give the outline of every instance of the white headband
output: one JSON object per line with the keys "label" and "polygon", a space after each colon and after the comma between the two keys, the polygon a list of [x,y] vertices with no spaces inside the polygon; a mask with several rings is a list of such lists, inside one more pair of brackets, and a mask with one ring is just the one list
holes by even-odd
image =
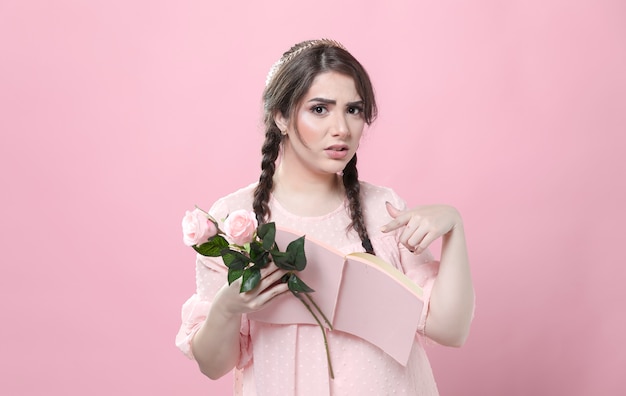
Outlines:
{"label": "white headband", "polygon": [[337,47],[345,50],[345,47],[340,43],[334,40],[328,39],[319,39],[317,40],[312,40],[308,42],[301,47],[285,55],[278,60],[273,65],[270,69],[267,75],[265,85],[268,86],[279,69],[283,65],[287,63],[293,59],[298,55],[308,49],[319,46],[326,46]]}

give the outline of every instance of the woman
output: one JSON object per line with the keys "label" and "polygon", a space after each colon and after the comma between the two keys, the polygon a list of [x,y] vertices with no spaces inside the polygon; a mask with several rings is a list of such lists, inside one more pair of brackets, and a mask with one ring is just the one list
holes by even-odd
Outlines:
{"label": "woman", "polygon": [[[286,52],[269,73],[264,94],[265,141],[262,148],[262,172],[258,182],[218,200],[209,212],[217,220],[238,209],[254,210],[260,223],[270,221],[332,245],[343,252],[366,251],[373,253],[400,269],[424,289],[425,308],[422,313],[405,312],[406,315],[421,315],[419,327],[407,366],[403,366],[376,347],[357,337],[338,331],[328,332],[328,338],[335,378],[329,378],[324,346],[316,326],[302,325],[271,325],[248,320],[246,314],[264,308],[275,296],[287,291],[287,285],[277,282],[284,273],[273,266],[262,269],[262,282],[251,292],[239,293],[240,280],[228,286],[223,261],[199,256],[197,262],[197,292],[183,306],[183,322],[176,343],[188,356],[196,359],[202,373],[215,380],[235,368],[235,393],[242,395],[384,395],[388,394],[437,395],[437,389],[428,360],[421,345],[424,337],[447,346],[461,346],[467,337],[473,313],[474,297],[461,216],[454,208],[442,205],[419,206],[411,209],[390,189],[358,181],[356,153],[365,124],[371,124],[377,113],[371,82],[364,68],[338,42],[323,39],[299,43]],[[434,261],[426,247],[439,237],[443,237],[440,263]]]}

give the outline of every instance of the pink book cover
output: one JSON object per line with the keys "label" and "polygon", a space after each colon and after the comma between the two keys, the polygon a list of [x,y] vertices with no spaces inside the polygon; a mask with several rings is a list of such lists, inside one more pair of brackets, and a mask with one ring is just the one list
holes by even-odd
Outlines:
{"label": "pink book cover", "polygon": [[[316,292],[309,294],[333,325],[335,331],[343,331],[364,339],[383,350],[401,364],[406,365],[414,340],[420,315],[423,308],[422,289],[392,265],[375,256],[365,253],[354,253],[347,255],[321,242],[307,237],[305,243],[307,267],[297,275]],[[262,310],[247,315],[250,319],[267,323],[282,324],[308,324],[317,325],[311,314],[297,298],[290,293],[284,293]],[[281,250],[285,249],[288,243],[302,236],[289,230],[277,228],[276,241]],[[318,313],[320,321],[324,322]]]}

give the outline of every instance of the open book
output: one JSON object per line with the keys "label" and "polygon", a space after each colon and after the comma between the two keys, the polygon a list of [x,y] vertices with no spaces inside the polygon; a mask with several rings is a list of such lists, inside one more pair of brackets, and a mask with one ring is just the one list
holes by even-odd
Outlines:
{"label": "open book", "polygon": [[[305,242],[306,268],[297,274],[306,284],[315,290],[311,296],[332,324],[335,331],[343,331],[359,337],[377,346],[391,356],[402,365],[406,365],[414,340],[423,306],[423,293],[422,289],[392,265],[373,255],[359,252],[345,255],[336,249],[316,240],[307,237]],[[264,309],[248,314],[249,319],[268,323],[281,324],[317,324],[311,314],[299,300],[289,292],[279,296]],[[285,249],[288,244],[302,235],[282,228],[276,228],[276,242],[281,249]],[[323,319],[317,314],[323,324]]]}

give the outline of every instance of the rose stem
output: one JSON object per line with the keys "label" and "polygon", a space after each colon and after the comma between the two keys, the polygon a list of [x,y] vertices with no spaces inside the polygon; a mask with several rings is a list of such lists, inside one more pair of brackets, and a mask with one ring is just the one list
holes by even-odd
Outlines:
{"label": "rose stem", "polygon": [[321,315],[331,331],[334,330],[332,325],[328,319],[323,312],[315,302],[311,296],[307,293],[305,293],[305,295],[309,301],[313,304],[316,309]]}
{"label": "rose stem", "polygon": [[298,293],[292,291],[292,295],[293,294],[302,302],[318,324],[322,332],[326,351],[328,364],[329,372],[331,379],[334,379],[334,372],[333,370],[329,352],[329,348],[325,330],[323,326],[320,321],[310,307]]}

